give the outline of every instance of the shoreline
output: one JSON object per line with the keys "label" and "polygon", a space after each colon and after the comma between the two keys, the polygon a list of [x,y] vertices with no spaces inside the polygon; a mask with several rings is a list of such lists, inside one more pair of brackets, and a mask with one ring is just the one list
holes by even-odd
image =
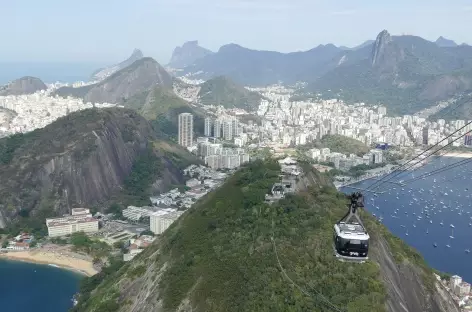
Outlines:
{"label": "shoreline", "polygon": [[451,151],[439,156],[448,157],[463,158],[467,158],[472,157],[472,152],[459,152],[461,151],[453,152]]}
{"label": "shoreline", "polygon": [[89,277],[94,275],[98,273],[94,268],[92,262],[81,259],[77,259],[66,255],[59,255],[47,251],[37,250],[32,251],[18,251],[14,252],[0,253],[0,259],[4,259],[10,261],[19,261],[24,262],[44,265],[48,265],[75,272]]}

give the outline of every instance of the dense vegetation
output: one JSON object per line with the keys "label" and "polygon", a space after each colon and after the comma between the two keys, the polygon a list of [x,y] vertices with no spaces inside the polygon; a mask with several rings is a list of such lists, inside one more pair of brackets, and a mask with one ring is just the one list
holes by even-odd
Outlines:
{"label": "dense vegetation", "polygon": [[250,91],[232,81],[228,78],[223,76],[218,76],[203,83],[199,92],[199,99],[203,105],[220,105],[226,108],[241,108],[250,111],[256,110],[262,98],[262,97],[259,93]]}
{"label": "dense vegetation", "polygon": [[[257,161],[249,164],[240,170],[219,189],[205,197],[168,229],[162,238],[159,255],[155,255],[155,248],[151,247],[130,263],[130,268],[122,270],[103,282],[88,302],[81,302],[79,311],[109,311],[101,308],[111,298],[117,298],[119,306],[128,304],[120,295],[120,287],[146,273],[142,272],[142,264],[156,275],[156,269],[166,265],[166,269],[160,278],[156,300],[162,300],[165,311],[174,311],[186,297],[197,311],[329,311],[322,303],[319,293],[334,302],[341,308],[351,312],[384,311],[386,295],[377,264],[370,262],[361,266],[333,261],[332,248],[332,224],[345,213],[346,198],[332,187],[319,185],[300,194],[291,196],[272,206],[263,202],[264,197],[274,182],[278,180],[279,168],[278,163]],[[304,295],[284,278],[276,259],[274,247],[271,241],[273,236],[282,267],[290,278],[308,292],[309,296]],[[156,277],[146,276],[152,280]]]}
{"label": "dense vegetation", "polygon": [[331,152],[336,152],[346,154],[355,154],[361,156],[365,154],[369,151],[369,147],[362,142],[358,140],[348,137],[341,135],[324,135],[321,140],[317,140],[311,143],[298,147],[301,151],[306,151],[312,148],[329,148]]}

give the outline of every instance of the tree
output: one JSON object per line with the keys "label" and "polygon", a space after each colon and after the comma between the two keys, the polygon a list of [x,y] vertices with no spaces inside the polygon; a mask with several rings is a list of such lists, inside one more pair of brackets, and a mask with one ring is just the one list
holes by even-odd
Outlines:
{"label": "tree", "polygon": [[7,240],[3,240],[5,241],[2,243],[2,248],[6,248],[8,246],[9,242]]}

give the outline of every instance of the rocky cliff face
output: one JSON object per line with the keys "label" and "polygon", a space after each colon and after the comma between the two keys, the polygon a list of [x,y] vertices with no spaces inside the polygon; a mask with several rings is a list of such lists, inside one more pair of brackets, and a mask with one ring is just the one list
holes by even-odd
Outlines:
{"label": "rocky cliff face", "polygon": [[47,89],[47,87],[39,78],[31,77],[27,76],[13,81],[4,86],[0,86],[0,96],[32,94],[38,91]]}
{"label": "rocky cliff face", "polygon": [[137,49],[135,49],[129,58],[122,62],[105,68],[100,69],[94,73],[93,72],[91,80],[94,81],[101,81],[107,78],[116,72],[126,67],[143,58],[144,56],[141,50]]}
{"label": "rocky cliff face", "polygon": [[60,88],[55,93],[60,96],[70,96],[81,97],[85,101],[95,103],[108,103],[121,104],[132,97],[149,90],[156,86],[160,86],[168,89],[172,89],[172,78],[158,62],[151,58],[143,58],[118,71],[104,80],[96,84],[78,88]]}
{"label": "rocky cliff face", "polygon": [[183,68],[187,66],[192,65],[195,61],[213,53],[213,52],[198,45],[198,41],[191,41],[184,43],[182,47],[176,47],[173,52],[171,59],[168,66],[174,68]]}
{"label": "rocky cliff face", "polygon": [[[50,215],[58,215],[67,213],[71,207],[83,206],[87,207],[107,200],[122,189],[123,183],[130,173],[135,160],[147,150],[155,139],[155,135],[149,123],[134,111],[123,109],[90,109],[71,114],[62,118],[42,129],[22,135],[18,135],[0,140],[0,223],[4,225],[16,220],[19,214],[40,215],[46,212]],[[181,178],[180,172],[171,162],[165,161],[161,153],[163,176],[174,183]]]}

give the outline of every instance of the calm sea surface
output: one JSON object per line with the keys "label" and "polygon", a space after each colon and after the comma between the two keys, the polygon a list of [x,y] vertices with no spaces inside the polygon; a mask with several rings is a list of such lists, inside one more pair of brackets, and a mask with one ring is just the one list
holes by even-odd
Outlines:
{"label": "calm sea surface", "polygon": [[78,290],[79,282],[82,276],[74,272],[46,265],[33,264],[22,262],[17,262],[4,260],[0,260],[0,312],[65,312],[72,307],[72,297]]}
{"label": "calm sea surface", "polygon": [[65,82],[88,81],[94,71],[103,67],[103,64],[92,64],[88,63],[84,64],[78,63],[0,63],[0,85],[5,84],[12,80],[20,78],[24,76],[31,76],[39,78],[46,83],[53,83],[57,81],[65,83]]}
{"label": "calm sea surface", "polygon": [[[472,282],[472,253],[467,253],[467,249],[472,250],[472,161],[464,165],[412,182],[404,187],[389,183],[384,184],[377,190],[386,192],[376,197],[366,192],[366,209],[380,219],[396,235],[418,250],[432,267],[442,271],[460,275],[468,282]],[[463,160],[465,158],[441,157],[412,172],[403,173],[390,181],[405,181],[453,163]],[[365,189],[375,181],[367,180],[352,186]],[[342,191],[349,192],[355,191],[346,186]]]}

